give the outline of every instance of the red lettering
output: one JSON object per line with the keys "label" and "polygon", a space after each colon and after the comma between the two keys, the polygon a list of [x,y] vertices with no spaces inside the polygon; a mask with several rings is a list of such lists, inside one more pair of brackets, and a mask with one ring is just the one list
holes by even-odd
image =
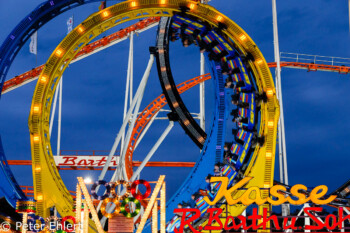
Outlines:
{"label": "red lettering", "polygon": [[308,208],[304,208],[304,212],[318,225],[314,226],[310,225],[305,225],[305,230],[319,230],[323,228],[324,227],[322,222],[321,221],[317,219],[317,217],[313,215],[310,211],[321,212],[322,212],[322,207],[306,207]]}
{"label": "red lettering", "polygon": [[[187,208],[183,209],[174,209],[174,213],[181,213],[182,215],[180,227],[179,229],[175,228],[174,231],[176,233],[183,233],[186,225],[189,227],[192,232],[196,233],[200,233],[200,231],[198,231],[191,225],[192,223],[190,222],[192,222],[199,218],[201,213],[199,209],[191,208]],[[186,218],[187,213],[191,213],[194,212],[193,216],[187,219]]]}
{"label": "red lettering", "polygon": [[63,159],[65,159],[63,163],[58,164],[57,166],[72,166],[76,165],[76,159],[79,157],[69,156],[63,156]]}
{"label": "red lettering", "polygon": [[[242,227],[244,229],[246,229],[247,228],[246,223],[246,217],[245,217],[241,215],[239,215],[239,216],[235,218],[231,216],[228,216],[225,223],[224,230],[230,230],[232,229],[237,230]],[[240,221],[240,222],[237,226],[234,220],[238,218]],[[232,226],[229,227],[230,221],[231,221]]]}
{"label": "red lettering", "polygon": [[339,214],[338,212],[339,220],[338,225],[339,229],[342,229],[343,228],[342,223],[346,221],[346,220],[350,221],[350,215],[347,215],[344,219],[343,216],[344,216],[343,211],[344,211],[342,206],[340,209],[339,207]]}
{"label": "red lettering", "polygon": [[257,208],[253,208],[253,212],[251,216],[248,216],[248,220],[252,220],[252,225],[248,227],[247,227],[246,231],[247,230],[251,228],[254,230],[257,230],[259,228],[258,225],[258,220],[259,220],[263,217],[260,215],[258,215],[258,211]]}
{"label": "red lettering", "polygon": [[88,160],[90,163],[87,165],[94,166],[94,160]]}
{"label": "red lettering", "polygon": [[87,163],[85,159],[81,160],[80,160],[77,165],[80,166],[87,166]]}
{"label": "red lettering", "polygon": [[[324,225],[328,230],[334,230],[337,226],[338,225],[337,221],[337,217],[335,215],[331,214],[327,216],[325,220]],[[332,217],[332,221],[331,220]],[[331,224],[332,223],[332,226]]]}
{"label": "red lettering", "polygon": [[[289,220],[288,218],[284,218],[283,221],[283,229],[285,230],[290,229],[295,230],[299,229],[295,226],[296,220],[296,218],[292,217],[291,220],[291,222],[287,221]],[[290,223],[289,224],[289,225],[286,224]]]}
{"label": "red lettering", "polygon": [[117,162],[115,157],[113,157],[111,163],[113,163],[112,167],[113,166],[117,166]]}
{"label": "red lettering", "polygon": [[99,160],[97,160],[98,164],[97,166],[101,166],[105,165],[106,161],[107,161],[105,157],[101,157],[103,158]]}
{"label": "red lettering", "polygon": [[[220,219],[220,216],[223,210],[220,208],[209,208],[207,211],[210,215],[208,220],[208,224],[204,227],[204,230],[222,230],[223,226],[223,225]],[[215,220],[219,225],[220,226],[212,226],[212,225]]]}
{"label": "red lettering", "polygon": [[262,228],[265,229],[267,228],[267,224],[271,221],[273,221],[273,222],[275,226],[276,230],[281,230],[281,227],[280,226],[276,215],[271,215],[269,218],[267,213],[268,209],[266,208],[264,208],[263,213],[263,218],[262,223],[258,225],[258,228],[264,227]]}

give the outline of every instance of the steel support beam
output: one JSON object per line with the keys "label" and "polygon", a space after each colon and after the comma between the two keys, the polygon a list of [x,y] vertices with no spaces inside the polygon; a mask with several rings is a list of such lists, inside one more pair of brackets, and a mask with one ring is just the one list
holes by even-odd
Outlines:
{"label": "steel support beam", "polygon": [[49,135],[51,136],[53,125],[55,113],[56,109],[57,99],[60,87],[60,82],[59,82],[55,92],[53,105],[52,110],[52,112],[50,120]]}
{"label": "steel support beam", "polygon": [[152,157],[161,144],[167,136],[173,127],[174,126],[174,122],[172,121],[170,121],[168,126],[165,130],[152,148],[136,171],[134,172],[132,178],[131,176],[130,182],[133,182],[136,178],[136,177],[140,176],[140,174],[141,172],[148,162]]}
{"label": "steel support beam", "polygon": [[58,117],[58,127],[57,144],[57,151],[56,156],[60,155],[60,151],[61,135],[61,125],[62,109],[62,98],[63,82],[63,75],[60,80],[59,98],[59,102]]}
{"label": "steel support beam", "polygon": [[[169,124],[160,137],[147,155],[141,164],[138,168],[133,174],[133,175],[130,180],[130,182],[133,182],[138,177],[140,177],[140,174],[141,172],[152,157],[161,144],[167,136],[173,127],[174,126],[174,122],[170,120]],[[114,210],[115,206],[114,204],[111,204],[109,208],[107,208],[107,212],[111,212]],[[101,219],[101,223],[103,227],[105,223],[105,222],[107,219],[108,218],[104,217]],[[121,164],[121,160],[120,163],[118,164]],[[134,217],[137,218],[138,216]]]}
{"label": "steel support beam", "polygon": [[[200,94],[200,124],[201,128],[205,131],[205,83],[203,82],[199,84]],[[205,60],[204,53],[200,53],[200,75],[204,75],[205,73]]]}
{"label": "steel support beam", "polygon": [[[125,117],[126,120],[124,120],[120,130],[119,131],[115,139],[115,141],[109,154],[108,158],[104,167],[99,177],[98,178],[99,180],[103,180],[105,176],[107,171],[113,155],[114,155],[119,144],[123,133],[125,132],[125,129],[128,123],[128,119],[129,119],[132,113],[133,108],[136,106],[138,97],[143,92],[147,82],[149,75],[144,75],[140,83],[136,93],[131,105]],[[151,54],[147,68],[146,72],[144,73],[146,74],[148,69],[150,71],[151,68],[154,60],[154,56],[155,55]]]}
{"label": "steel support beam", "polygon": [[[274,46],[274,51],[276,66],[275,77],[277,97],[279,101],[280,105],[280,117],[278,127],[278,135],[279,155],[280,177],[280,182],[288,185],[287,157],[286,149],[285,132],[284,118],[283,101],[282,95],[281,74],[280,54],[279,47],[278,28],[276,0],[272,0],[273,20],[273,24]],[[289,205],[282,205],[282,213],[284,216],[289,215]]]}

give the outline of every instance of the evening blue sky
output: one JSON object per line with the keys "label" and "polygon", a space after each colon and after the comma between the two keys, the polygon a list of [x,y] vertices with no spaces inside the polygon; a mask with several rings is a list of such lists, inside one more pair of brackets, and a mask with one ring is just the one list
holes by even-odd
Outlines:
{"label": "evening blue sky", "polygon": [[[349,115],[350,86],[349,75],[325,72],[308,72],[304,70],[282,69],[282,77],[289,176],[290,184],[302,183],[310,187],[325,184],[332,190],[346,181],[350,177],[347,165],[350,160],[348,151],[350,122]],[[128,41],[121,43],[69,66],[64,74],[62,130],[61,150],[110,150],[122,120],[124,91],[128,56]],[[348,14],[346,0],[331,1],[327,0],[312,1],[288,0],[278,2],[278,11],[280,46],[281,52],[289,52],[341,57],[350,57]],[[28,125],[28,116],[36,81],[11,92],[3,95],[0,102],[0,129],[6,155],[10,159],[31,159]],[[258,45],[268,62],[274,61],[271,1],[263,0],[213,0],[210,4],[229,17],[244,29]],[[40,29],[38,33],[38,52],[37,65],[44,64],[53,50],[66,35],[66,21],[72,14],[76,25],[98,9],[98,2],[76,8],[59,16]],[[196,161],[199,151],[177,123],[171,133],[153,157],[152,161]],[[43,0],[16,0],[8,1],[0,0],[0,44],[21,19],[33,10]],[[177,83],[199,75],[199,53],[196,47],[182,48],[178,42],[171,47],[171,65]],[[147,65],[149,55],[147,47],[155,45],[156,28],[135,36],[134,84],[135,90]],[[151,180],[162,174],[167,174],[168,196],[175,192],[191,169],[188,168],[146,168],[142,174],[144,178]],[[7,76],[7,80],[36,66],[35,56],[29,53],[29,41],[18,55]],[[135,160],[140,160],[146,155],[168,124],[166,120],[154,124],[135,153]],[[162,93],[154,64],[141,109]],[[60,174],[70,190],[74,190],[76,182],[72,177],[81,176],[91,176],[96,179],[100,172],[82,171],[78,172],[64,171]],[[31,167],[27,166],[11,166],[20,185],[32,185]],[[184,101],[192,112],[198,112],[198,87],[183,95]],[[207,85],[207,130],[210,124],[213,101],[212,87],[210,81]],[[122,25],[102,34],[107,35],[126,26]],[[278,163],[276,159],[276,179],[278,179]],[[56,137],[52,137],[54,151]],[[109,5],[117,1],[107,1]]]}

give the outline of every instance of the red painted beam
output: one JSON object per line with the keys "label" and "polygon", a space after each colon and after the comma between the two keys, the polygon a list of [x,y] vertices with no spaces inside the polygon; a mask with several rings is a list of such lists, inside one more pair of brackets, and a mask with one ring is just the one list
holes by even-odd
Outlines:
{"label": "red painted beam", "polygon": [[[195,163],[196,162],[176,162],[155,161],[151,162],[147,162],[146,167],[194,167]],[[102,167],[58,167],[59,170],[102,170]],[[8,164],[11,165],[32,165],[32,164],[31,160],[8,160]],[[133,166],[139,167],[142,162],[140,161],[133,161]],[[114,170],[116,169],[112,167],[108,169],[110,170]]]}

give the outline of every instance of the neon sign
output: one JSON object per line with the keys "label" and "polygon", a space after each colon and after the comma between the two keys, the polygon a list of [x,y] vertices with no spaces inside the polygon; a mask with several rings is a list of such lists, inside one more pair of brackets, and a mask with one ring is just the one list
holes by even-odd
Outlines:
{"label": "neon sign", "polygon": [[[309,230],[321,230],[326,227],[329,230],[333,230],[337,228],[342,229],[342,225],[346,220],[350,221],[350,215],[344,217],[343,210],[341,207],[339,210],[339,215],[338,217],[332,214],[327,216],[324,222],[320,221],[317,217],[316,212],[322,212],[323,208],[321,207],[309,207],[304,209],[306,215],[312,219],[315,223],[315,225],[305,225],[303,228],[296,226],[297,216],[287,217],[283,218],[282,224],[280,224],[276,215],[268,215],[268,210],[264,208],[263,215],[259,215],[257,208],[253,208],[252,215],[246,217],[241,215],[237,216],[238,217],[228,216],[224,220],[221,216],[223,210],[220,208],[210,208],[206,211],[209,215],[207,224],[203,227],[202,225],[196,229],[192,224],[200,217],[201,213],[199,209],[190,208],[179,209],[175,209],[173,213],[178,213],[182,214],[181,223],[179,229],[174,228],[174,233],[183,233],[186,227],[194,233],[201,233],[201,230],[209,231],[214,230],[226,231],[231,230],[237,230],[241,229],[246,230],[251,230],[255,231],[261,229],[266,230],[269,222],[271,221],[274,223],[276,230],[302,230],[300,229]],[[188,214],[193,215],[187,219]],[[236,223],[235,219],[239,220],[238,224]],[[248,225],[248,221],[252,223]]]}
{"label": "neon sign", "polygon": [[[333,230],[338,227],[341,229],[343,222],[350,219],[350,215],[343,218],[343,209],[340,208],[338,217],[332,214],[328,215],[323,223],[317,217],[316,212],[322,212],[322,207],[305,207],[304,213],[316,223],[313,225],[306,225],[302,228],[296,226],[297,217],[292,216],[284,217],[281,226],[276,215],[270,215],[268,209],[264,209],[262,215],[258,215],[258,208],[253,208],[252,215],[246,217],[241,215],[236,217],[230,216],[221,216],[223,210],[220,208],[208,208],[206,211],[209,217],[205,226],[199,226],[197,229],[192,225],[199,220],[203,214],[198,208],[191,208],[175,209],[173,213],[178,213],[178,216],[182,216],[179,228],[174,228],[174,233],[182,233],[185,229],[195,233],[200,233],[202,229],[206,231],[217,230],[236,230],[240,229],[247,230],[251,230],[266,229],[270,221],[274,223],[276,230],[285,230],[289,229],[294,230],[319,230],[326,228],[329,230]],[[279,184],[269,188],[269,195],[266,199],[261,197],[261,191],[259,187],[249,187],[238,197],[234,193],[242,190],[246,184],[248,184],[252,177],[246,177],[228,189],[228,177],[211,177],[210,183],[215,183],[220,182],[221,184],[219,189],[216,193],[214,200],[210,200],[207,195],[203,199],[209,206],[214,206],[225,197],[227,205],[242,204],[246,206],[255,204],[259,206],[268,203],[274,205],[280,205],[285,203],[289,203],[293,205],[300,205],[311,202],[317,205],[323,205],[328,204],[336,199],[337,195],[326,196],[328,189],[326,185],[321,185],[314,188],[309,192],[306,186],[298,184],[290,188],[289,195],[285,195],[287,192],[287,188]],[[239,224],[234,220],[239,220]]]}
{"label": "neon sign", "polygon": [[[211,177],[210,183],[217,182],[221,182],[221,186],[216,195],[214,200],[212,202],[207,196],[203,199],[210,205],[214,205],[220,200],[224,197],[229,205],[233,205],[239,203],[247,206],[253,204],[261,205],[267,202],[273,205],[280,205],[286,202],[288,202],[293,205],[301,205],[309,201],[310,201],[318,205],[324,205],[329,203],[333,201],[337,196],[333,195],[326,199],[323,199],[328,190],[328,186],[322,185],[318,186],[313,189],[308,196],[306,195],[307,187],[303,185],[299,184],[295,185],[291,188],[291,192],[292,196],[285,197],[283,193],[287,191],[286,187],[280,185],[276,185],[270,188],[270,193],[271,197],[261,198],[260,189],[259,187],[251,187],[246,190],[238,199],[233,199],[232,194],[236,191],[241,188],[249,182],[253,177],[246,177],[229,189],[227,189],[228,181],[228,177]],[[256,193],[254,198],[250,197],[252,193]],[[292,199],[293,195],[296,199],[297,200]],[[274,197],[278,199],[276,201]]]}

